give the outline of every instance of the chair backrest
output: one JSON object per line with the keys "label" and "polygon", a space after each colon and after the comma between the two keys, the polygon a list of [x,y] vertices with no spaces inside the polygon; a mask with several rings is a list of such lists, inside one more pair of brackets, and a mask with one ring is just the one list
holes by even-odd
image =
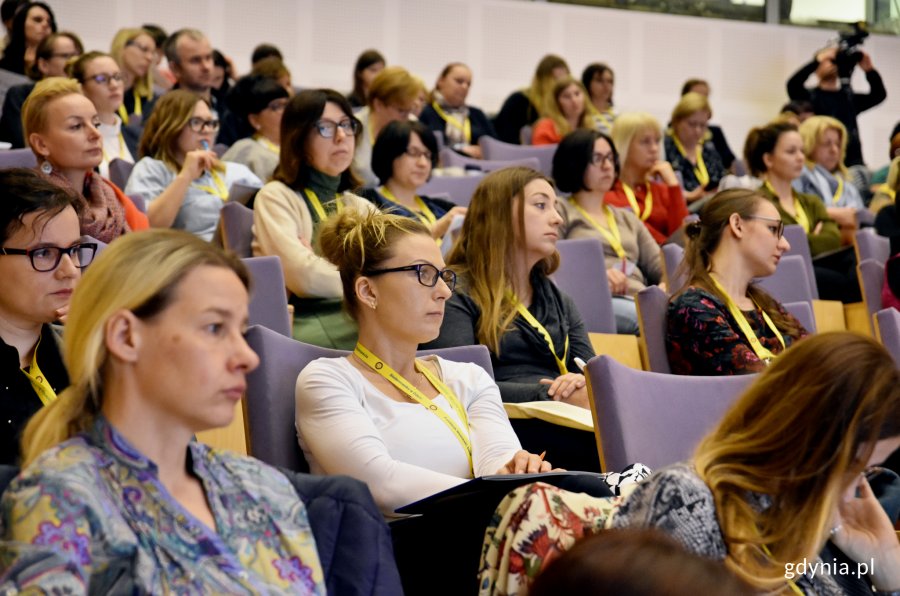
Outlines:
{"label": "chair backrest", "polygon": [[417,189],[417,192],[422,195],[431,196],[438,194],[446,194],[453,203],[462,206],[468,206],[477,186],[484,177],[480,174],[474,174],[463,176],[434,176],[425,184]]}
{"label": "chair backrest", "polygon": [[249,307],[249,324],[263,326],[288,337],[292,337],[292,323],[289,311],[284,276],[279,256],[262,256],[243,259],[251,275],[252,285]]}
{"label": "chair backrest", "polygon": [[881,262],[871,259],[866,259],[858,263],[857,268],[859,283],[867,313],[870,327],[874,330],[874,326],[873,317],[875,313],[882,309],[882,287],[884,282],[885,272],[885,265]]}
{"label": "chair backrest", "polygon": [[670,293],[676,292],[683,286],[686,281],[686,275],[677,275],[678,269],[684,258],[684,249],[676,244],[670,243],[662,246],[661,248],[667,283],[667,288]]}
{"label": "chair backrest", "polygon": [[[344,351],[329,349],[302,343],[255,324],[248,331],[246,337],[248,343],[260,358],[260,366],[248,375],[246,397],[246,416],[251,455],[267,463],[297,471],[308,471],[308,465],[298,444],[295,427],[295,388],[297,376],[303,368],[313,360],[324,357],[341,357],[348,354]],[[424,354],[435,353],[448,360],[478,364],[491,374],[490,355],[486,347],[480,346],[467,346],[420,352]]]}
{"label": "chair backrest", "polygon": [[612,299],[607,280],[603,244],[598,238],[581,238],[557,241],[557,246],[560,256],[560,266],[553,275],[553,280],[561,290],[572,298],[589,333],[616,333],[616,325],[612,305]]}
{"label": "chair backrest", "polygon": [[221,158],[229,149],[229,145],[222,143],[216,143],[212,149],[216,153],[217,157]]}
{"label": "chair backrest", "polygon": [[811,254],[806,233],[802,227],[798,225],[786,225],[784,229],[784,236],[791,246],[790,250],[783,254],[788,255],[800,255],[803,259],[806,270],[807,277],[814,299],[819,300],[819,293],[816,282],[815,277]]}
{"label": "chair backrest", "polygon": [[230,187],[228,201],[231,202],[236,202],[246,206],[248,203],[256,194],[260,190],[259,186],[243,184],[244,183],[235,183]]}
{"label": "chair backrest", "polygon": [[27,168],[33,168],[37,166],[37,160],[35,155],[30,148],[23,148],[21,149],[12,149],[0,151],[0,169],[20,167]]}
{"label": "chair backrest", "polygon": [[777,266],[776,270],[772,275],[759,279],[755,282],[781,303],[806,301],[811,303],[814,298],[806,272],[806,265],[801,255],[783,255]]}
{"label": "chair backrest", "polygon": [[618,472],[630,464],[639,462],[655,469],[689,458],[701,438],[714,427],[739,395],[750,385],[756,375],[712,377],[669,375],[637,370],[624,366],[607,355],[591,359],[585,368],[603,471]]}
{"label": "chair backrest", "polygon": [[147,210],[146,202],[142,195],[135,194],[131,195],[127,195],[137,209],[142,212],[146,214]]}
{"label": "chair backrest", "polygon": [[807,301],[783,303],[782,306],[789,314],[793,315],[808,332],[812,333],[816,333],[816,327],[815,318],[811,303]]}
{"label": "chair backrest", "polygon": [[539,171],[548,176],[552,176],[552,162],[557,146],[556,144],[535,146],[531,145],[517,145],[504,142],[485,135],[480,137],[479,141],[485,160],[492,160],[509,161],[532,157],[538,158],[540,164]]}
{"label": "chair backrest", "polygon": [[253,211],[238,202],[226,201],[220,213],[220,224],[222,232],[222,238],[224,247],[240,257],[244,258],[252,256],[251,244],[252,240]]}
{"label": "chair backrest", "polygon": [[890,249],[890,242],[889,238],[876,234],[872,228],[864,228],[855,232],[855,244],[858,262],[868,259],[872,259],[885,264],[891,256]]}
{"label": "chair backrest", "polygon": [[875,316],[880,341],[891,354],[899,369],[900,367],[900,311],[893,308],[889,308],[878,311]]}
{"label": "chair backrest", "polygon": [[667,293],[657,286],[650,286],[638,292],[636,296],[636,302],[640,331],[640,343],[646,364],[650,371],[667,374],[671,372],[666,345],[668,298]]}
{"label": "chair backrest", "polygon": [[109,180],[121,189],[124,189],[126,185],[134,166],[134,163],[118,158],[114,158],[109,164]]}
{"label": "chair backrest", "polygon": [[490,160],[471,158],[445,147],[440,154],[442,167],[454,167],[485,172],[489,172],[513,166],[522,166],[529,167],[536,170],[540,168],[540,161],[535,157],[529,157],[516,160]]}

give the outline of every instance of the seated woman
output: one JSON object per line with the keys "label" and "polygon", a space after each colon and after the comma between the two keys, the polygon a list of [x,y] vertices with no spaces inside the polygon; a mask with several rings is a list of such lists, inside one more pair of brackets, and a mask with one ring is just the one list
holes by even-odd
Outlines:
{"label": "seated woman", "polygon": [[23,545],[21,559],[13,564],[19,589],[42,586],[73,592],[127,593],[324,593],[322,570],[305,508],[286,476],[256,460],[208,447],[194,439],[196,432],[228,425],[245,389],[246,376],[260,361],[244,340],[248,306],[249,275],[240,260],[189,234],[171,229],[130,235],[111,245],[89,270],[73,299],[65,336],[65,350],[72,384],[59,398],[29,421],[24,438],[26,468],[4,494],[0,511],[5,539]]}
{"label": "seated woman", "polygon": [[[733,171],[736,158],[729,145],[725,137],[721,127],[713,124],[707,124],[708,133],[704,136],[704,142],[711,142],[716,151],[720,157],[725,169],[729,171]],[[708,98],[711,94],[711,89],[709,84],[705,79],[688,79],[683,85],[681,89],[681,96],[691,93],[698,93]]]}
{"label": "seated woman", "polygon": [[38,161],[40,172],[51,181],[76,193],[81,204],[79,211],[81,233],[108,244],[126,232],[147,229],[148,223],[147,216],[136,208],[133,202],[115,185],[93,171],[103,160],[102,136],[99,131],[100,123],[96,108],[81,92],[79,84],[75,80],[53,77],[39,82],[23,106],[22,116],[24,132],[27,140]]}
{"label": "seated woman", "polygon": [[18,465],[19,441],[27,420],[45,404],[51,403],[69,382],[60,351],[61,333],[51,324],[65,317],[72,291],[80,277],[80,270],[91,262],[97,244],[82,243],[76,207],[79,203],[75,195],[45,180],[31,169],[0,169],[0,276],[4,281],[0,296],[0,357],[3,363],[0,375],[0,415],[3,431],[0,435],[0,465]]}
{"label": "seated woman", "polygon": [[[522,143],[522,129],[533,124],[539,118],[547,114],[547,105],[551,100],[552,89],[556,81],[570,74],[569,68],[565,60],[555,55],[549,54],[540,59],[529,87],[512,93],[504,102],[493,123],[498,139],[508,143],[518,144]],[[530,142],[530,137],[525,144]]]}
{"label": "seated woman", "polygon": [[119,112],[123,97],[123,80],[118,64],[110,55],[99,52],[90,52],[81,56],[67,66],[67,74],[80,83],[84,94],[93,104],[97,112],[99,123],[98,129],[102,138],[102,160],[98,167],[100,176],[109,177],[109,163],[114,159],[119,159],[130,163],[134,163],[141,132],[133,128],[124,127]]}
{"label": "seated woman", "polygon": [[[65,66],[69,60],[83,53],[82,41],[72,32],[58,32],[47,36],[37,47],[35,61],[30,70],[29,75],[33,80],[38,81],[51,77],[67,77]],[[29,82],[19,85],[14,85],[8,89],[3,101],[0,117],[0,141],[10,142],[13,149],[26,147],[22,126],[21,110],[25,101],[34,88],[36,83]]]}
{"label": "seated woman", "polygon": [[141,126],[145,107],[156,99],[153,80],[153,70],[157,50],[157,46],[153,37],[148,31],[138,28],[120,29],[114,36],[109,53],[119,65],[123,81],[123,100],[117,111],[123,123],[129,125]]}
{"label": "seated woman", "polygon": [[327,216],[343,209],[372,210],[372,204],[349,192],[360,185],[350,168],[361,127],[345,98],[333,90],[310,90],[300,92],[289,100],[282,117],[280,161],[272,180],[258,192],[255,200],[252,250],[255,256],[275,255],[280,257],[287,288],[296,307],[297,339],[312,344],[352,349],[356,334],[355,325],[341,312],[340,301],[342,290],[340,276],[336,268],[318,253],[316,248],[320,224]]}
{"label": "seated woman", "polygon": [[613,93],[615,78],[614,73],[610,67],[603,63],[592,63],[587,66],[582,73],[581,82],[589,97],[592,117],[594,121],[594,129],[607,135],[611,133],[613,123],[617,115],[613,107]]}
{"label": "seated woman", "polygon": [[223,160],[244,164],[258,177],[264,181],[271,179],[279,160],[281,137],[281,119],[289,97],[288,93],[276,80],[258,75],[248,75],[239,79],[228,95],[229,112],[242,121],[243,128],[250,130],[250,136],[242,138],[232,145],[223,156]]}
{"label": "seated woman", "polygon": [[160,97],[145,125],[139,149],[140,159],[132,171],[125,189],[127,194],[141,196],[146,202],[150,224],[154,227],[171,227],[188,231],[206,240],[211,240],[219,220],[219,214],[233,184],[238,183],[259,187],[263,184],[245,165],[219,160],[212,149],[220,122],[212,111],[207,100],[185,90],[174,90]]}
{"label": "seated woman", "polygon": [[545,116],[535,123],[532,135],[532,145],[558,144],[567,133],[579,129],[593,129],[594,121],[585,103],[586,92],[580,82],[568,76],[556,81],[552,89],[550,100],[547,102]]}
{"label": "seated woman", "polygon": [[464,63],[454,62],[444,67],[431,94],[430,103],[425,106],[419,117],[420,121],[432,130],[443,134],[446,146],[471,157],[482,158],[482,153],[477,141],[483,136],[495,137],[496,134],[490,121],[481,109],[465,104],[472,82],[472,72]]}
{"label": "seated woman", "polygon": [[558,201],[557,206],[563,219],[561,233],[563,238],[598,237],[604,244],[606,274],[611,294],[618,333],[637,334],[639,330],[634,294],[648,286],[661,283],[662,271],[660,248],[648,230],[631,210],[608,206],[603,199],[615,180],[618,160],[613,142],[605,134],[589,130],[577,130],[566,136],[559,145],[553,158],[553,177],[560,191],[571,194],[567,201]]}
{"label": "seated woman", "polygon": [[[813,258],[821,254],[835,251],[841,247],[841,234],[837,224],[828,214],[824,203],[815,196],[799,193],[792,186],[792,182],[801,176],[804,165],[803,140],[794,124],[776,122],[750,130],[745,143],[744,152],[750,172],[764,181],[759,191],[773,202],[785,224],[799,224],[806,232],[810,251]],[[849,250],[831,256],[826,262],[814,262],[816,281],[820,298],[828,300],[839,300],[846,303],[859,302],[861,297],[856,274],[854,253]]]}
{"label": "seated woman", "polygon": [[658,243],[663,244],[676,233],[680,231],[688,211],[679,182],[670,163],[659,158],[662,134],[659,123],[651,115],[643,113],[624,113],[617,118],[613,127],[612,138],[621,161],[618,178],[613,187],[606,195],[605,201],[612,206],[630,208],[643,222]]}
{"label": "seated woman", "polygon": [[801,176],[793,181],[792,185],[800,193],[817,196],[824,204],[829,217],[835,220],[842,229],[853,231],[858,227],[856,214],[857,210],[866,208],[862,197],[850,178],[849,172],[844,164],[847,140],[846,128],[840,121],[828,116],[811,116],[798,127],[803,143],[803,150],[806,160]]}
{"label": "seated woman", "polygon": [[16,10],[9,35],[9,43],[4,49],[2,59],[0,59],[0,68],[17,74],[26,75],[36,59],[36,50],[41,41],[49,35],[57,31],[56,21],[53,12],[49,6],[42,2],[23,2]]}
{"label": "seated woman", "polygon": [[587,361],[595,355],[583,323],[572,300],[558,289],[548,277],[558,266],[559,256],[555,248],[563,219],[555,209],[556,195],[548,178],[529,168],[515,167],[496,171],[487,175],[476,189],[460,234],[448,258],[448,264],[459,276],[459,288],[448,301],[439,337],[425,346],[431,348],[483,344],[489,348],[495,375],[504,402],[523,402],[545,400],[563,401],[587,408],[589,404],[584,376],[578,372],[577,358]]}
{"label": "seated woman", "polygon": [[439,334],[445,304],[456,284],[456,273],[444,267],[442,256],[428,229],[416,220],[393,215],[345,211],[324,223],[321,233],[322,252],[340,269],[345,306],[360,326],[355,352],[346,358],[318,359],[306,367],[297,379],[296,416],[299,441],[314,474],[346,474],[365,481],[384,513],[462,483],[473,476],[548,471],[552,466],[539,456],[523,451],[503,409],[497,387],[479,365],[453,362],[437,357],[416,360],[417,345],[434,339]]}
{"label": "seated woman", "polygon": [[[862,472],[869,466],[879,463],[900,446],[900,372],[886,350],[870,338],[842,331],[808,338],[776,360],[729,409],[713,431],[702,440],[691,460],[658,470],[627,498],[611,521],[614,527],[655,527],[671,535],[691,552],[720,562],[761,593],[829,594],[894,593],[900,589],[900,552],[893,526]],[[839,561],[833,547],[847,556]]]}
{"label": "seated woman", "polygon": [[354,172],[366,186],[375,186],[379,182],[372,169],[372,146],[381,131],[389,122],[409,120],[420,93],[424,91],[423,83],[402,67],[393,66],[381,70],[373,79],[369,89],[367,106],[356,113],[356,117],[362,125],[362,131],[356,144],[353,162]]}
{"label": "seated woman", "polygon": [[418,219],[429,229],[436,240],[443,239],[455,215],[465,215],[466,209],[449,201],[416,194],[416,189],[429,180],[433,168],[437,163],[437,142],[430,129],[420,122],[412,121],[396,121],[388,124],[380,133],[373,148],[372,167],[375,174],[383,183],[378,189],[365,189],[359,194],[374,203],[380,210]]}
{"label": "seated woman", "polygon": [[688,282],[671,300],[668,309],[666,342],[671,369],[674,374],[701,375],[726,375],[758,372],[795,341],[807,333],[796,319],[762,289],[751,283],[753,279],[770,275],[774,272],[781,257],[791,247],[783,235],[783,223],[776,207],[758,191],[731,189],[717,193],[700,211],[700,220],[687,225],[688,244],[685,253]]}
{"label": "seated woman", "polygon": [[673,110],[671,117],[671,127],[665,138],[665,157],[675,171],[680,173],[684,196],[690,211],[697,211],[703,205],[702,200],[717,191],[720,181],[726,174],[721,158],[712,142],[707,140],[708,123],[713,113],[705,95],[691,92],[683,95]]}
{"label": "seated woman", "polygon": [[353,109],[366,107],[367,103],[367,98],[369,87],[372,81],[379,72],[384,69],[386,65],[386,61],[383,55],[375,49],[369,49],[360,54],[354,66],[353,79],[353,88],[350,94],[346,98]]}

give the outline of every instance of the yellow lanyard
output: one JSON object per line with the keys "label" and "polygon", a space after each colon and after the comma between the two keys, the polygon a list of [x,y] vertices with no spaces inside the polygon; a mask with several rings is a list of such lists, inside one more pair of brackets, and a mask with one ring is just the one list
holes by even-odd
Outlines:
{"label": "yellow lanyard", "polygon": [[[710,275],[711,281],[724,300],[730,313],[737,323],[741,331],[749,342],[754,352],[760,360],[765,362],[776,357],[774,353],[762,345],[759,339],[753,331],[743,312],[737,306],[718,281]],[[781,344],[784,350],[785,343],[781,334],[771,319],[765,311],[761,309],[760,310],[765,323],[774,334]]]}
{"label": "yellow lanyard", "polygon": [[564,351],[562,359],[557,355],[555,347],[551,337],[549,333],[546,329],[530,312],[515,295],[511,295],[514,301],[515,299],[517,311],[528,323],[542,335],[556,361],[560,374],[567,374],[568,372],[566,364],[569,346],[569,338],[567,334],[565,340]]}
{"label": "yellow lanyard", "polygon": [[[792,579],[786,579],[788,585],[792,592],[801,596],[804,596],[804,593],[797,585]],[[761,545],[762,550],[771,558],[774,558],[770,550],[765,545]]]}
{"label": "yellow lanyard", "polygon": [[[141,97],[138,93],[136,89],[133,90],[134,102],[134,114],[141,116],[142,114],[142,106]],[[122,120],[123,124],[127,125],[129,122],[129,116],[123,102],[123,104],[119,106],[118,112]]]}
{"label": "yellow lanyard", "polygon": [[[609,108],[603,112],[596,110],[595,114],[597,117],[603,124],[607,130],[611,130],[613,125],[612,120],[616,117],[612,109],[613,108]],[[603,114],[609,114],[609,119]]]}
{"label": "yellow lanyard", "polygon": [[361,343],[357,343],[353,353],[363,362],[410,398],[436,415],[453,433],[463,448],[468,458],[470,474],[474,476],[473,465],[472,445],[468,435],[469,427],[466,412],[461,402],[451,389],[445,384],[422,363],[417,360],[415,364],[416,370],[424,375],[433,387],[447,399],[459,418],[463,423],[465,430],[458,425],[448,413],[443,410],[410,382],[365,348]]}
{"label": "yellow lanyard", "polygon": [[832,198],[832,203],[836,205],[841,198],[844,186],[844,182],[842,176],[839,174],[835,176],[837,180],[837,188]]}
{"label": "yellow lanyard", "polygon": [[[419,210],[410,210],[422,223],[429,227],[435,224],[437,220],[436,216],[419,196],[415,195],[414,199]],[[386,198],[394,203],[402,206],[396,198],[396,196],[385,186],[381,186],[378,191]]]}
{"label": "yellow lanyard", "polygon": [[254,136],[255,141],[256,140],[266,148],[275,154],[280,156],[280,147],[271,142],[271,141],[262,135],[260,134]]}
{"label": "yellow lanyard", "polygon": [[33,389],[41,401],[44,406],[48,405],[58,397],[46,377],[39,368],[37,357],[38,350],[41,340],[40,336],[35,347],[31,365],[29,370],[21,369],[22,373],[26,375],[30,381]]}
{"label": "yellow lanyard", "polygon": [[[804,230],[808,235],[810,231],[810,222],[808,216],[799,200],[794,196],[794,203],[796,214],[795,218],[797,222]],[[764,184],[767,190],[777,199],[780,198],[768,180],[766,180]],[[793,189],[792,191],[791,190],[793,196]]]}
{"label": "yellow lanyard", "polygon": [[[696,166],[693,167],[694,174],[698,181],[700,186],[705,189],[710,181],[710,177],[704,161],[702,157],[702,147],[699,143],[696,148]],[[683,157],[687,158],[686,152],[680,141],[675,134],[669,134],[679,152]]]}
{"label": "yellow lanyard", "polygon": [[650,184],[646,182],[646,191],[644,213],[640,214],[640,209],[636,199],[635,194],[631,187],[622,181],[622,187],[628,201],[634,212],[642,221],[646,221],[649,217],[652,210],[653,197]]}
{"label": "yellow lanyard", "polygon": [[[325,210],[322,204],[314,192],[305,187],[304,192],[310,204],[315,211],[319,221],[321,221],[325,219],[327,215]],[[341,212],[343,204],[339,201],[340,195],[336,194],[335,197],[337,211]]]}
{"label": "yellow lanyard", "polygon": [[194,187],[198,189],[218,197],[223,201],[226,201],[228,197],[228,189],[226,186],[224,181],[215,170],[209,170],[209,173],[216,188],[206,185],[193,184]]}
{"label": "yellow lanyard", "polygon": [[883,183],[878,189],[878,191],[888,195],[892,201],[895,201],[896,193],[895,189],[891,189],[887,183]]}
{"label": "yellow lanyard", "polygon": [[[123,135],[120,131],[118,135],[119,147],[119,153],[117,157],[122,158],[126,151],[126,147]],[[104,147],[102,148],[103,154],[103,159],[105,163],[109,163],[111,160]]]}
{"label": "yellow lanyard", "polygon": [[464,121],[460,123],[459,119],[445,112],[439,105],[437,101],[433,101],[432,106],[439,116],[445,120],[448,124],[457,129],[462,131],[464,140],[466,144],[470,144],[472,136],[471,129],[471,122],[469,117],[466,117]]}
{"label": "yellow lanyard", "polygon": [[623,259],[627,257],[621,242],[621,236],[614,218],[612,210],[607,204],[603,206],[609,229],[604,228],[585,210],[571,197],[569,201],[590,224],[602,234],[610,246],[616,253],[618,257]]}

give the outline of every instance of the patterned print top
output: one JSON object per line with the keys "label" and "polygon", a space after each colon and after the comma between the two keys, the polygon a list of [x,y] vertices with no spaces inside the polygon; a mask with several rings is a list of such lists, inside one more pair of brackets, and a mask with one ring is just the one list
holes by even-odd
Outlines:
{"label": "patterned print top", "polygon": [[256,460],[213,449],[195,441],[189,445],[186,463],[203,485],[216,525],[215,532],[182,507],[160,482],[156,465],[131,446],[102,416],[91,430],[45,452],[12,483],[0,502],[0,523],[5,541],[0,566],[6,573],[0,581],[0,591],[13,587],[20,589],[36,586],[48,593],[131,593],[325,594],[323,575],[305,507],[287,479],[276,470]]}

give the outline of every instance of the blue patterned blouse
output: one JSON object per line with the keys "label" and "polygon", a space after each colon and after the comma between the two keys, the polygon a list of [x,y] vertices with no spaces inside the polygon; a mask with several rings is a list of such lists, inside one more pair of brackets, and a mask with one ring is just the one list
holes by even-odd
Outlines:
{"label": "blue patterned blouse", "polygon": [[12,483],[0,502],[0,522],[5,542],[0,554],[0,593],[9,588],[41,587],[46,593],[226,593],[230,594],[263,593],[325,594],[323,575],[305,507],[286,477],[262,462],[192,442],[188,452],[188,464],[202,483],[216,523],[216,532],[195,518],[173,498],[159,480],[156,465],[133,448],[102,416],[91,430],[45,452]]}

